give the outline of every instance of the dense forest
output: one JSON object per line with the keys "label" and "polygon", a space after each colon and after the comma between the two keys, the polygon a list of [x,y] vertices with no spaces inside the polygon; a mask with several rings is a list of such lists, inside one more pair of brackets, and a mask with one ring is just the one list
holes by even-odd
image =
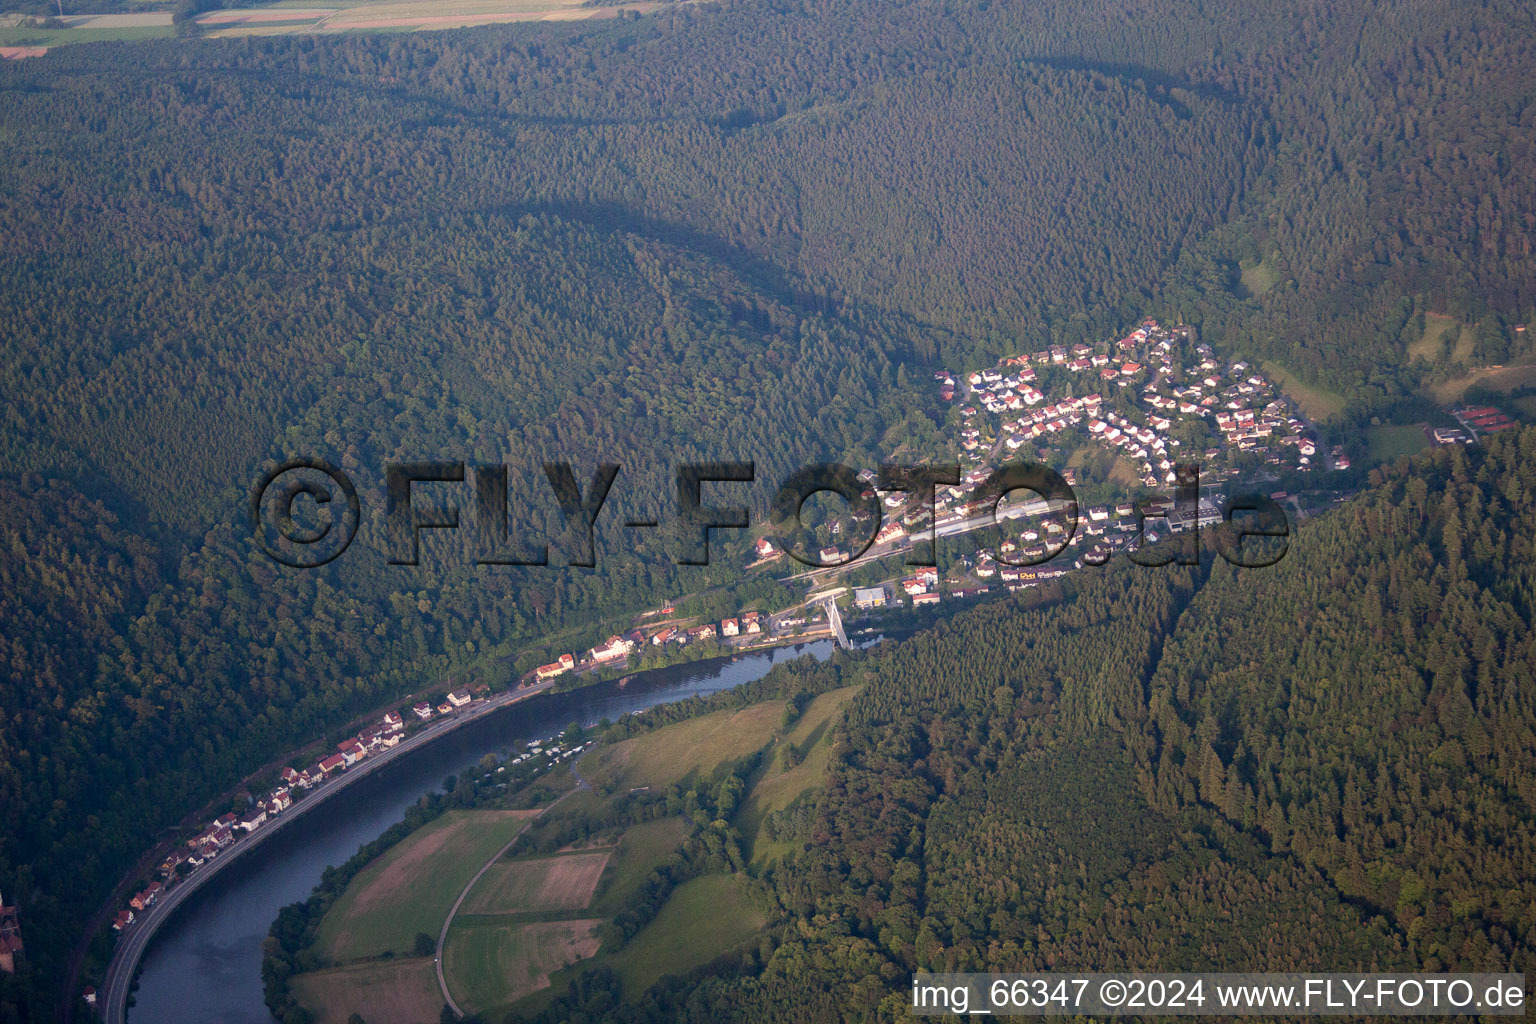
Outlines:
{"label": "dense forest", "polygon": [[546,1021],[810,1021],[902,1018],[911,971],[1184,970],[1526,970],[1536,935],[1531,793],[1536,717],[1532,696],[1532,518],[1536,503],[1536,428],[1469,456],[1459,448],[1379,474],[1370,492],[1295,537],[1294,555],[1270,570],[1111,567],[1081,581],[1071,599],[1039,608],[986,605],[900,644],[779,672],[778,685],[814,691],[859,682],[867,688],[842,716],[825,788],[792,829],[799,849],[760,874],[757,887],[779,916],[760,943],[642,993],[622,993],[611,973],[591,972],[539,1019]]}
{"label": "dense forest", "polygon": [[[450,679],[500,680],[593,637],[602,619],[738,579],[745,543],[722,540],[712,567],[678,568],[664,542],[617,525],[673,511],[672,467],[686,460],[755,459],[759,509],[789,468],[833,457],[865,462],[931,451],[946,410],[923,379],[1051,342],[1100,341],[1149,312],[1187,320],[1223,351],[1281,361],[1303,380],[1330,383],[1362,410],[1410,392],[1425,371],[1403,355],[1404,325],[1429,308],[1478,324],[1482,360],[1520,356],[1508,327],[1536,310],[1536,198],[1523,177],[1532,159],[1532,10],[1511,0],[1459,6],[1362,0],[1256,11],[1185,1],[1088,4],[733,0],[596,23],[368,37],[177,40],[64,47],[39,60],[0,63],[1,416],[0,893],[21,906],[29,956],[20,975],[0,980],[0,1016],[45,1020],[87,919],[154,836],[261,765],[399,694]],[[1088,729],[1119,729],[1131,760],[1107,759],[1097,771],[1133,778],[1167,826],[1138,834],[1144,845],[1197,828],[1211,846],[1166,886],[1162,913],[1175,914],[1202,886],[1309,891],[1297,878],[1329,878],[1350,900],[1325,909],[1341,932],[1381,927],[1386,951],[1406,910],[1422,904],[1416,942],[1476,933],[1495,907],[1464,908],[1441,922],[1425,902],[1455,871],[1425,859],[1406,886],[1377,847],[1327,843],[1289,801],[1326,792],[1322,779],[1280,785],[1255,766],[1273,752],[1350,775],[1350,767],[1271,735],[1202,682],[1169,675],[1146,631],[1116,629],[1117,618],[1073,627],[1114,649],[1093,686],[1063,640],[1052,685],[1017,695],[1019,729],[1056,704]],[[539,467],[549,459],[623,464],[591,568],[476,569],[465,537],[432,537],[419,570],[385,565],[383,463],[425,457],[508,465],[518,532],[555,537],[560,519]],[[358,546],[322,571],[287,572],[254,549],[242,516],[245,491],[268,459],[325,456],[358,480],[365,516]],[[1172,621],[1194,585],[1143,573],[1110,602]],[[877,944],[885,888],[833,945],[854,962],[898,949]],[[1489,724],[1446,742],[1434,765],[1472,771],[1504,743]],[[1406,767],[1358,792],[1362,817],[1434,776]],[[925,760],[931,737],[897,728],[879,758]],[[933,782],[914,779],[888,821],[928,812]],[[1260,294],[1238,284],[1238,266],[1264,260],[1278,282]],[[1193,631],[1177,648],[1192,659],[1239,653]],[[984,948],[930,922],[923,950]],[[1510,679],[1439,654],[1436,672]],[[1474,710],[1505,699],[1492,681],[1467,694]],[[1472,565],[1480,540],[1467,523],[1460,564]],[[1270,846],[1276,805],[1287,809],[1280,852]],[[967,672],[1014,671],[990,655]],[[430,492],[467,508],[469,492]]]}

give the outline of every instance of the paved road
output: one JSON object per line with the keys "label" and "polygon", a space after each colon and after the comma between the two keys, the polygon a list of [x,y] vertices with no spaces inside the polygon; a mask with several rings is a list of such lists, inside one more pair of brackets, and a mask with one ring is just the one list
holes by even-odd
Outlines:
{"label": "paved road", "polygon": [[391,749],[372,755],[354,767],[314,788],[275,820],[239,840],[210,863],[194,871],[189,877],[164,893],[155,905],[140,914],[119,938],[97,1001],[106,1024],[126,1024],[128,999],[139,962],[153,937],[180,905],[235,861],[354,783],[396,759],[498,709],[553,687],[548,681],[477,702],[449,717],[440,718]]}

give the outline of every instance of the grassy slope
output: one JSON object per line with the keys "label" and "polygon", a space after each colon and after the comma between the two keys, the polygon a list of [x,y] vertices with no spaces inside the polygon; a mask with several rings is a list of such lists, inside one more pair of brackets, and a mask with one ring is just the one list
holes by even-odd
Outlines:
{"label": "grassy slope", "polygon": [[666,974],[683,971],[706,962],[750,939],[766,923],[761,913],[748,902],[739,878],[727,875],[707,875],[690,881],[677,888],[653,921],[620,950],[604,959],[620,974],[626,993],[637,994]]}
{"label": "grassy slope", "polygon": [[768,743],[782,718],[784,702],[771,701],[734,711],[722,711],[689,720],[610,746],[599,747],[580,759],[580,772],[597,786],[614,785],[619,789],[666,786],[695,772],[707,773],[722,762],[748,754]]}
{"label": "grassy slope", "polygon": [[1280,282],[1280,270],[1277,257],[1272,253],[1261,262],[1253,266],[1241,269],[1239,293],[1243,298],[1255,298],[1263,295]]}
{"label": "grassy slope", "polygon": [[831,755],[830,725],[834,717],[857,691],[858,687],[847,687],[818,696],[806,709],[785,738],[800,747],[805,756],[803,762],[786,771],[777,758],[761,771],[739,813],[738,822],[742,833],[750,843],[750,853],[754,862],[764,862],[787,851],[789,846],[757,839],[757,833],[766,814],[789,806],[820,784],[825,774]]}
{"label": "grassy slope", "polygon": [[1343,396],[1329,390],[1304,383],[1282,365],[1269,361],[1261,364],[1263,371],[1279,383],[1285,393],[1295,399],[1307,416],[1319,421],[1342,411],[1346,403]]}
{"label": "grassy slope", "polygon": [[689,824],[679,816],[641,823],[631,827],[625,832],[618,852],[611,862],[592,907],[593,913],[607,917],[617,912],[624,900],[655,868],[659,866],[679,847],[689,831]]}

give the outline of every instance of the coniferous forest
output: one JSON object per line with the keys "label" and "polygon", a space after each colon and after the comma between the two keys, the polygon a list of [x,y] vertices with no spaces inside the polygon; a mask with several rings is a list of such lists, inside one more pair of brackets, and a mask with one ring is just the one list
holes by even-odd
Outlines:
{"label": "coniferous forest", "polygon": [[[28,955],[0,978],[0,1020],[53,1020],[93,917],[155,838],[262,767],[400,696],[451,681],[497,681],[604,639],[607,621],[741,580],[749,536],[718,534],[711,566],[679,566],[665,543],[617,524],[673,514],[676,464],[751,459],[759,480],[742,498],[764,513],[778,480],[806,463],[934,457],[951,410],[928,383],[1018,352],[1108,339],[1148,314],[1186,323],[1223,355],[1273,363],[1348,402],[1322,429],[1331,441],[1414,396],[1437,369],[1406,355],[1426,309],[1467,323],[1472,365],[1518,363],[1534,354],[1536,204],[1536,10],[1520,1],[1355,0],[1277,5],[1113,0],[722,0],[603,20],[404,34],[153,40],[62,47],[0,69],[0,893],[21,911]],[[1536,432],[1373,469],[1360,495],[1303,528],[1278,567],[1106,568],[1045,607],[988,604],[871,654],[798,669],[809,689],[863,681],[867,694],[844,717],[820,802],[785,827],[801,848],[756,881],[776,920],[759,947],[616,1007],[602,975],[557,1003],[550,1019],[815,1021],[892,1016],[913,969],[1142,968],[1522,969],[1536,928],[1531,550]],[[420,567],[387,565],[384,464],[423,458],[507,465],[518,534],[558,538],[561,520],[541,465],[622,463],[592,567],[476,567],[464,532],[425,540]],[[322,570],[283,570],[251,543],[245,493],[266,463],[294,456],[324,456],[358,482],[364,518],[356,547]]]}
{"label": "coniferous forest", "polygon": [[1470,456],[1459,448],[1375,475],[1372,488],[1338,514],[1299,533],[1296,554],[1272,569],[1109,569],[1082,582],[1069,600],[1036,609],[987,605],[892,648],[806,668],[782,686],[813,692],[852,684],[866,687],[839,723],[826,785],[792,832],[797,849],[763,873],[756,886],[781,923],[753,947],[620,1003],[612,973],[591,972],[540,1019],[583,1021],[805,1021],[902,1018],[910,997],[902,984],[915,971],[1182,970],[1516,970],[1531,962],[1536,900],[1532,805],[1533,754],[1531,534],[1536,482],[1536,428]]}

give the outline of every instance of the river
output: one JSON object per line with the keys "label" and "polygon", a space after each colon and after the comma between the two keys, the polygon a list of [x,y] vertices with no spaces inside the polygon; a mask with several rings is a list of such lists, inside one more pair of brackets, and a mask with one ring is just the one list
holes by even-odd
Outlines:
{"label": "river", "polygon": [[391,764],[331,798],[313,820],[273,836],[190,897],[160,929],[142,959],[139,986],[127,1018],[134,1024],[273,1024],[265,1007],[260,973],[262,941],[281,906],[306,899],[327,866],[339,864],[400,819],[409,805],[488,753],[505,755],[514,742],[553,735],[574,720],[589,725],[659,704],[728,689],[762,677],[775,664],[808,653],[823,659],[833,650],[832,640],[823,640],[793,648],[770,649],[728,661],[682,665],[636,674],[624,688],[612,681],[572,692],[540,695],[488,715]]}

